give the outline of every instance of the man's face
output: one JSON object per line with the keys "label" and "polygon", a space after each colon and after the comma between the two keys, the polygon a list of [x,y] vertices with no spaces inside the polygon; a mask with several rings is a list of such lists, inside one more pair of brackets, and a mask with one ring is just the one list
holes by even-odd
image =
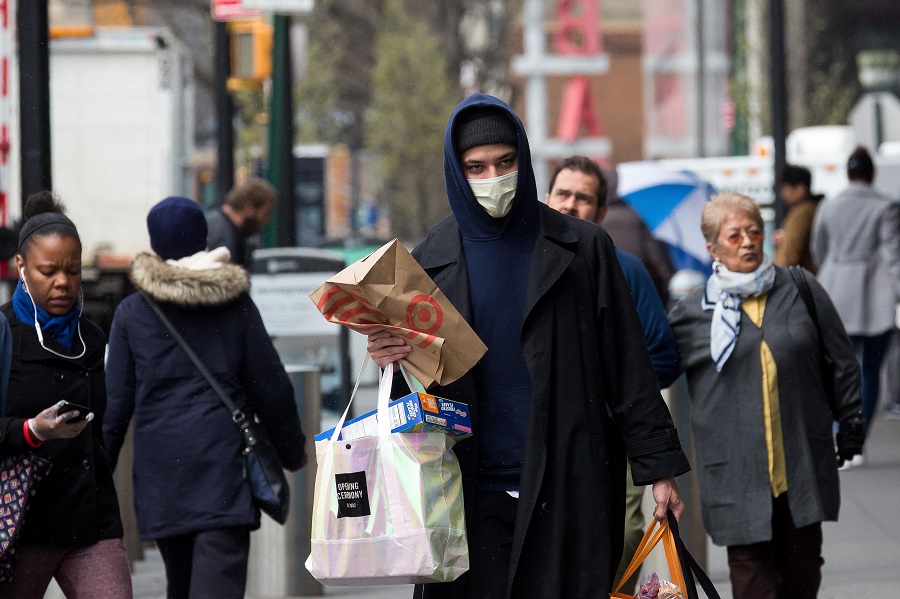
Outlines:
{"label": "man's face", "polygon": [[243,220],[240,228],[245,235],[253,235],[259,233],[262,229],[269,221],[274,204],[270,202],[257,206],[247,203],[242,214]]}
{"label": "man's face", "polygon": [[569,169],[562,169],[557,175],[550,193],[545,195],[548,206],[560,212],[593,222],[601,223],[606,213],[606,205],[599,207],[599,193],[600,181],[593,175]]}
{"label": "man's face", "polygon": [[518,163],[517,148],[510,144],[499,143],[472,147],[461,154],[461,161],[464,173],[467,179],[487,179],[502,176],[518,170]]}
{"label": "man's face", "polygon": [[801,184],[782,183],[780,189],[781,195],[785,203],[789,206],[795,205],[803,201],[807,195],[807,190],[805,186]]}

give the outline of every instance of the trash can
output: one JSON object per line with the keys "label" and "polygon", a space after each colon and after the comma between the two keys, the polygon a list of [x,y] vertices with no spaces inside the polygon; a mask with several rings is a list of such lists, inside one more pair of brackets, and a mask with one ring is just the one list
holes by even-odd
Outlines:
{"label": "trash can", "polygon": [[248,567],[247,596],[256,599],[323,595],[323,586],[311,576],[303,565],[310,553],[311,519],[316,471],[315,449],[312,437],[319,432],[321,407],[320,374],[316,367],[302,366],[286,366],[294,388],[295,397],[306,437],[307,466],[297,472],[287,473],[291,492],[291,503],[289,516],[283,527],[263,514],[260,529],[252,533]]}

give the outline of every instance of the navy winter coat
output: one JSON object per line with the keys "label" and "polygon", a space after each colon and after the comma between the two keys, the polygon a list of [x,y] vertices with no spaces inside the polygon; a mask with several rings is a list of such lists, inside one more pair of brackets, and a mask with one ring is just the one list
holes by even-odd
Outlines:
{"label": "navy winter coat", "polygon": [[[141,539],[150,540],[217,528],[259,524],[259,511],[254,507],[246,479],[239,432],[228,410],[146,302],[140,293],[129,296],[118,306],[111,329],[107,370],[108,407],[103,432],[114,466],[130,421],[134,418],[134,499]],[[297,469],[304,458],[304,440],[290,382],[247,289],[247,272],[230,263],[209,270],[189,270],[165,263],[154,255],[140,254],[135,261],[131,275],[138,289],[152,296],[237,405],[245,405],[258,415],[286,468]]]}

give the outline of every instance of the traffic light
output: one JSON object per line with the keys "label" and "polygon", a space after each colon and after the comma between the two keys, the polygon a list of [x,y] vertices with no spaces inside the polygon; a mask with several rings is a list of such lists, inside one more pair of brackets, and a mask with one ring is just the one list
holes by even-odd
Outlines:
{"label": "traffic light", "polygon": [[228,24],[231,41],[231,61],[232,67],[231,76],[228,81],[228,89],[232,91],[250,88],[258,88],[272,73],[272,51],[273,29],[264,18],[244,21],[233,21]]}

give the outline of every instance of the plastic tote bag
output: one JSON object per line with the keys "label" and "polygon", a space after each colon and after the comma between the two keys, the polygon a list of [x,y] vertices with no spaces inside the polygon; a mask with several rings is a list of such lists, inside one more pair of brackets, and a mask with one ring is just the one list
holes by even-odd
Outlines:
{"label": "plastic tote bag", "polygon": [[653,520],[644,535],[632,559],[613,593],[608,594],[610,599],[634,599],[634,596],[621,592],[622,587],[649,555],[656,545],[662,541],[670,574],[670,581],[676,585],[685,599],[700,599],[694,579],[695,576],[708,599],[721,599],[714,585],[684,545],[679,533],[677,521],[669,511],[667,521],[661,523]]}
{"label": "plastic tote bag", "polygon": [[451,449],[454,441],[444,433],[391,433],[388,405],[394,369],[389,365],[384,371],[378,390],[378,435],[347,441],[337,441],[347,413],[340,420],[331,439],[316,442],[317,470],[311,531],[311,553],[305,566],[318,581],[331,585],[388,585],[452,581],[467,571],[469,564],[464,519],[462,485],[459,464]]}

